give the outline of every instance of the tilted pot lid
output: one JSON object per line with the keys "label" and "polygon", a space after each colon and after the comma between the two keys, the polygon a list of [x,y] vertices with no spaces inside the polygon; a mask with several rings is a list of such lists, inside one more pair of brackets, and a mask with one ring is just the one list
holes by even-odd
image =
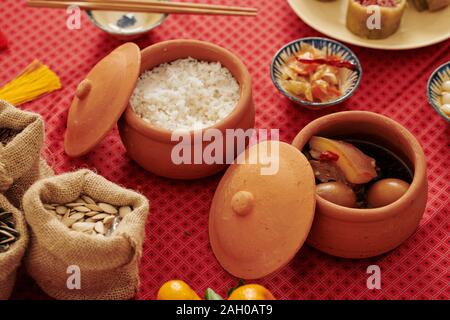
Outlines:
{"label": "tilted pot lid", "polygon": [[84,155],[93,149],[106,135],[114,126],[127,107],[140,73],[141,56],[139,47],[133,43],[126,43],[117,48],[97,63],[85,78],[78,86],[68,114],[67,127],[64,144],[66,154],[72,157],[78,157]]}
{"label": "tilted pot lid", "polygon": [[230,273],[237,277],[245,279],[259,279],[279,269],[289,263],[305,242],[313,221],[315,206],[315,180],[313,171],[308,161],[301,151],[286,143],[275,141],[265,141],[248,148],[245,152],[245,156],[229,167],[219,184],[213,199],[209,219],[209,232],[211,247],[220,264]]}

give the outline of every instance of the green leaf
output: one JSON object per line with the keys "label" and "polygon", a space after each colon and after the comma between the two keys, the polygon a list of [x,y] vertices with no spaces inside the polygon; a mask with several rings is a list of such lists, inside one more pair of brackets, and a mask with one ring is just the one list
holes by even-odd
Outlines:
{"label": "green leaf", "polygon": [[239,279],[238,284],[234,287],[230,288],[227,293],[227,297],[231,297],[230,296],[234,290],[235,291],[238,288],[244,285],[245,285],[245,281],[243,279]]}
{"label": "green leaf", "polygon": [[208,288],[205,293],[205,299],[208,300],[225,300],[222,297],[210,288]]}

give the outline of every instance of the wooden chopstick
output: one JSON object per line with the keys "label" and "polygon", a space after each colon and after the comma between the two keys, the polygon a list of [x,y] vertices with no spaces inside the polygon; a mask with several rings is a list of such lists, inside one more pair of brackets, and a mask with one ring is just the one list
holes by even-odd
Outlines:
{"label": "wooden chopstick", "polygon": [[[117,11],[140,12],[162,13],[179,14],[194,14],[217,15],[228,15],[251,16],[256,16],[257,12],[255,11],[243,11],[224,9],[212,9],[208,6],[202,7],[203,8],[185,6],[171,7],[169,2],[162,4],[150,4],[140,1],[134,0],[133,3],[128,3],[114,1],[114,3],[111,1],[81,1],[43,0],[28,0],[27,5],[31,7],[60,8],[66,8],[70,6],[77,6],[81,9],[86,10],[106,10]],[[139,3],[140,4],[135,4],[134,2]]]}
{"label": "wooden chopstick", "polygon": [[[75,0],[81,2],[98,2],[116,4],[135,4],[140,5],[144,4],[160,6],[166,6],[169,8],[189,8],[210,9],[217,10],[236,11],[253,12],[258,13],[258,8],[245,7],[233,6],[217,5],[200,3],[180,2],[164,1],[142,0]],[[71,2],[74,0],[59,0],[65,2]]]}

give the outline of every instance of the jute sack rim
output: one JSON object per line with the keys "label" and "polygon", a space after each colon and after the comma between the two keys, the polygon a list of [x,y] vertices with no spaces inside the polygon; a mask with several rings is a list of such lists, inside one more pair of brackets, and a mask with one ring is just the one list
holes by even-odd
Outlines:
{"label": "jute sack rim", "polygon": [[[38,180],[24,195],[23,204],[25,217],[32,231],[32,241],[38,241],[39,245],[69,265],[75,262],[83,270],[97,270],[100,262],[103,269],[114,269],[128,264],[141,255],[142,242],[136,235],[141,233],[142,227],[139,215],[147,215],[149,208],[146,198],[136,192],[121,187],[86,169]],[[56,218],[55,214],[48,211],[43,207],[43,203],[68,203],[74,201],[81,193],[85,193],[95,199],[116,205],[131,205],[134,210],[123,218],[115,232],[110,236],[101,238],[71,230]],[[118,203],[115,199],[116,194],[127,199],[127,203]],[[93,251],[95,251],[96,260],[92,259]],[[101,192],[94,192],[99,188],[101,184]],[[59,198],[55,200],[55,193]],[[62,189],[62,185],[68,186]]]}
{"label": "jute sack rim", "polygon": [[15,226],[15,228],[20,234],[19,238],[14,242],[6,252],[0,253],[0,281],[6,280],[19,266],[28,244],[28,237],[27,226],[23,214],[8,201],[7,198],[0,194],[0,207],[3,207],[3,209],[12,213]]}
{"label": "jute sack rim", "polygon": [[[11,129],[19,131],[15,137],[10,142],[3,146],[0,152],[0,183],[4,178],[1,176],[5,175],[9,178],[14,180],[20,177],[31,168],[34,163],[35,159],[39,158],[44,136],[44,124],[40,115],[32,112],[24,111],[15,107],[3,100],[0,100],[0,128],[5,129]],[[33,146],[37,149],[28,149],[27,152],[20,152],[26,146]],[[3,154],[20,154],[20,157],[4,157]]]}

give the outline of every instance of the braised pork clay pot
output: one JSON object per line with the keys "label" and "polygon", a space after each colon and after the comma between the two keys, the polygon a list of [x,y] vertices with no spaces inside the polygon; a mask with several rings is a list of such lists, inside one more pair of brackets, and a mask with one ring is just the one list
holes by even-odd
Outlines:
{"label": "braised pork clay pot", "polygon": [[316,206],[313,224],[307,239],[307,243],[321,251],[335,256],[347,258],[365,258],[379,255],[394,249],[414,233],[424,213],[427,199],[426,159],[420,144],[412,134],[398,123],[386,117],[375,113],[360,111],[349,111],[336,113],[322,117],[312,122],[301,130],[292,143],[294,147],[302,150],[313,136],[321,136],[331,138],[355,138],[382,146],[395,154],[407,165],[413,174],[412,183],[404,195],[396,201],[384,207],[367,209],[349,208],[334,204],[316,195]]}
{"label": "braised pork clay pot", "polygon": [[[134,113],[129,103],[118,124],[120,135],[130,157],[147,170],[161,176],[178,179],[192,179],[204,177],[214,174],[226,168],[226,161],[210,163],[203,161],[199,164],[194,161],[194,152],[192,152],[192,161],[188,163],[177,164],[172,159],[172,150],[179,141],[172,141],[172,131],[156,127],[146,122]],[[201,130],[201,132],[213,128],[220,130],[224,138],[226,129],[241,129],[246,130],[254,127],[255,111],[252,97],[251,78],[247,69],[237,56],[225,49],[210,43],[193,40],[173,40],[159,43],[151,46],[141,51],[141,62],[140,73],[149,70],[163,63],[167,63],[179,59],[191,57],[198,60],[207,61],[218,61],[231,72],[240,85],[240,98],[233,112],[212,127]],[[189,132],[192,150],[196,150],[196,144],[202,144],[202,151],[209,143],[194,138],[194,132]],[[229,148],[224,140],[224,156]]]}

